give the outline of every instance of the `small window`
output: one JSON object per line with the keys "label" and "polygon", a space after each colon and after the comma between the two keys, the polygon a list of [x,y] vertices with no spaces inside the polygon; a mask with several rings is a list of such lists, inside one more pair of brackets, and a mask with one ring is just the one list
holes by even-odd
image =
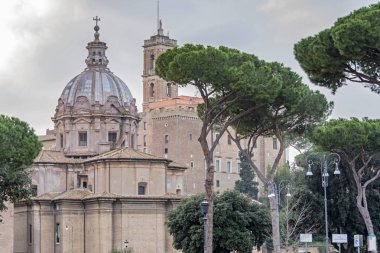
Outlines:
{"label": "small window", "polygon": [[130,139],[131,143],[131,148],[134,148],[135,144],[134,146],[135,140],[135,135],[133,134],[131,134],[131,141]]}
{"label": "small window", "polygon": [[220,187],[220,181],[218,180],[216,180],[216,187]]}
{"label": "small window", "polygon": [[85,182],[82,182],[82,188],[87,188],[87,181],[83,181]]}
{"label": "small window", "polygon": [[232,139],[230,135],[228,135],[228,144],[231,145],[232,143]]}
{"label": "small window", "polygon": [[171,83],[167,83],[166,91],[167,97],[171,97]]}
{"label": "small window", "polygon": [[32,224],[29,224],[29,244],[32,244]]}
{"label": "small window", "polygon": [[147,137],[145,134],[143,137],[143,144],[145,148],[147,145]]}
{"label": "small window", "polygon": [[168,148],[165,148],[164,151],[165,155],[168,154]]}
{"label": "small window", "polygon": [[38,192],[38,188],[37,185],[32,185],[31,188],[31,193],[33,197],[37,196]]}
{"label": "small window", "polygon": [[227,165],[226,163],[227,167],[227,173],[231,173],[231,161],[227,161]]}
{"label": "small window", "polygon": [[117,132],[108,132],[108,142],[112,144],[115,144],[117,140]]}
{"label": "small window", "polygon": [[273,149],[277,149],[277,138],[273,138]]}
{"label": "small window", "polygon": [[194,162],[192,161],[190,161],[190,168],[194,168]]}
{"label": "small window", "polygon": [[220,160],[216,160],[215,163],[215,170],[216,172],[220,172],[221,171],[220,164]]}
{"label": "small window", "polygon": [[192,133],[189,133],[189,140],[192,141]]}
{"label": "small window", "polygon": [[60,242],[61,234],[60,227],[60,223],[56,223],[56,227],[55,236],[56,234],[55,239],[56,243],[59,244]]}
{"label": "small window", "polygon": [[79,146],[87,146],[87,132],[79,132]]}
{"label": "small window", "polygon": [[64,143],[63,134],[60,134],[60,147],[63,148],[64,147]]}
{"label": "small window", "polygon": [[146,130],[147,130],[147,122],[144,122],[143,125],[143,129]]}
{"label": "small window", "polygon": [[155,58],[154,54],[151,54],[150,57],[150,67],[149,65],[150,70],[153,70],[154,68],[154,62]]}
{"label": "small window", "polygon": [[94,57],[96,53],[94,50],[92,54]]}
{"label": "small window", "polygon": [[99,63],[102,64],[102,59],[99,59]]}
{"label": "small window", "polygon": [[149,91],[150,97],[154,97],[154,83],[151,83],[150,86],[150,93]]}
{"label": "small window", "polygon": [[139,183],[138,186],[138,195],[145,195],[146,193],[146,185],[148,185],[144,182],[145,183]]}
{"label": "small window", "polygon": [[219,133],[215,133],[214,136],[215,137],[214,142],[217,142],[217,144],[219,144],[219,140],[217,141],[217,140],[219,137]]}
{"label": "small window", "polygon": [[167,144],[169,143],[169,135],[164,135],[164,143]]}
{"label": "small window", "polygon": [[101,52],[99,50],[98,55],[101,56]]}

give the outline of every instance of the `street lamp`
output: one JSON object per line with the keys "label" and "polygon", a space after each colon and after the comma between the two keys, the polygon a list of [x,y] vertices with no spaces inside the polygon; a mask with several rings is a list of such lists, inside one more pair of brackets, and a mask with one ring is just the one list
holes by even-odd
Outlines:
{"label": "street lamp", "polygon": [[206,198],[204,198],[200,205],[202,213],[204,216],[203,221],[204,219],[204,253],[207,253],[207,229],[206,225],[207,221],[207,216],[209,204]]}
{"label": "street lamp", "polygon": [[328,176],[329,178],[328,169],[328,165],[329,165],[328,161],[333,162],[335,165],[334,175],[340,175],[339,165],[340,159],[340,155],[336,153],[332,153],[328,155],[324,155],[323,157],[312,156],[307,158],[308,169],[306,175],[307,176],[311,176],[313,175],[312,170],[312,166],[314,165],[314,161],[318,161],[319,159],[322,182],[322,186],[324,189],[324,201],[325,223],[325,233],[326,249],[326,253],[329,253],[329,246],[328,227],[327,206],[326,187],[327,189],[328,183]]}

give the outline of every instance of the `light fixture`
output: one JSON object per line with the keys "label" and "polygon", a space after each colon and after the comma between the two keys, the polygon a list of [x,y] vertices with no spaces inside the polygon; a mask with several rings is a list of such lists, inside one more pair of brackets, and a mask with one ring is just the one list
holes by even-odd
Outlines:
{"label": "light fixture", "polygon": [[340,175],[341,173],[339,169],[339,165],[337,161],[335,164],[334,176],[335,175]]}
{"label": "light fixture", "polygon": [[313,176],[313,174],[311,170],[311,164],[308,164],[308,169],[306,175],[307,176]]}

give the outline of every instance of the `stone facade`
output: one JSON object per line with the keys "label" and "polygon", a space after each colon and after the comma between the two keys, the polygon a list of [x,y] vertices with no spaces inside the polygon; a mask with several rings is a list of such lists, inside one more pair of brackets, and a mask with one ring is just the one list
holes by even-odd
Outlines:
{"label": "stone facade", "polygon": [[99,40],[99,27],[95,25],[95,39],[87,45],[89,54],[86,60],[87,68],[67,84],[60,96],[54,117],[54,131],[39,139],[45,144],[43,149],[35,160],[31,168],[32,182],[37,196],[30,201],[16,204],[14,211],[13,252],[22,253],[62,253],[77,252],[106,253],[113,249],[125,248],[124,241],[128,239],[129,245],[137,253],[173,253],[172,240],[165,225],[167,212],[180,202],[184,187],[184,177],[186,166],[175,163],[163,156],[154,156],[137,150],[137,135],[140,118],[138,114],[134,99],[125,83],[107,68],[108,60],[105,55],[106,44]]}

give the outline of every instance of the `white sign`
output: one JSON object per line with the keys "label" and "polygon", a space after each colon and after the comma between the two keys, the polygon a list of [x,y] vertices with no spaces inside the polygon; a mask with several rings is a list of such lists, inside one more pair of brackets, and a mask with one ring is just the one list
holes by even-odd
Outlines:
{"label": "white sign", "polygon": [[354,247],[359,247],[363,246],[363,236],[361,235],[354,235]]}
{"label": "white sign", "polygon": [[332,242],[335,243],[347,243],[347,234],[332,234]]}
{"label": "white sign", "polygon": [[300,234],[300,242],[305,243],[313,242],[312,241],[312,234]]}

